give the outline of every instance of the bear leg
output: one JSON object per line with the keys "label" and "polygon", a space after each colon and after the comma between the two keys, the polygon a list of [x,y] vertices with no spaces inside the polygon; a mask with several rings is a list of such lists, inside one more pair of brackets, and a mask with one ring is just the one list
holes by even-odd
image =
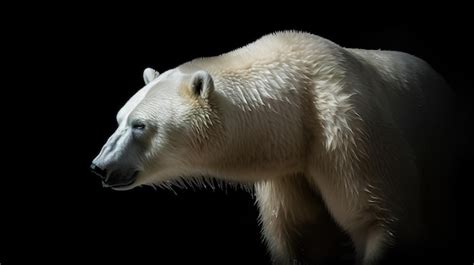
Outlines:
{"label": "bear leg", "polygon": [[382,257],[385,251],[388,246],[388,232],[385,228],[375,225],[370,226],[358,229],[355,231],[349,232],[353,240],[359,264],[368,265],[377,264]]}
{"label": "bear leg", "polygon": [[265,240],[269,248],[274,264],[312,264],[349,262],[354,260],[350,237],[337,225],[328,212],[320,196],[308,184],[303,175],[256,183],[256,194]]}

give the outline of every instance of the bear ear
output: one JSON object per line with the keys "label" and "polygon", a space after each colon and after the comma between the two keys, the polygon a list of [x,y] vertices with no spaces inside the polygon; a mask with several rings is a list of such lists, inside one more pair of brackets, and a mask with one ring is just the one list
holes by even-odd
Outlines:
{"label": "bear ear", "polygon": [[159,72],[151,68],[146,68],[143,73],[143,78],[146,85],[155,79],[159,76]]}
{"label": "bear ear", "polygon": [[191,91],[194,96],[204,98],[208,98],[214,89],[214,83],[211,75],[208,73],[204,71],[199,71],[194,74],[193,75],[191,79]]}

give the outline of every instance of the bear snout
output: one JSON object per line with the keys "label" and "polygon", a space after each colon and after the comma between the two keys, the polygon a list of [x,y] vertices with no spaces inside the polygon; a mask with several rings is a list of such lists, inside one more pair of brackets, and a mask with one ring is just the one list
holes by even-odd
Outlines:
{"label": "bear snout", "polygon": [[98,176],[103,180],[104,180],[107,175],[106,172],[106,170],[101,168],[95,164],[93,162],[90,167],[91,172]]}
{"label": "bear snout", "polygon": [[113,170],[109,172],[105,169],[103,169],[93,163],[92,162],[90,168],[93,173],[97,175],[101,178],[103,187],[122,187],[130,185],[134,182],[138,174],[138,170],[128,170],[124,171],[120,170]]}

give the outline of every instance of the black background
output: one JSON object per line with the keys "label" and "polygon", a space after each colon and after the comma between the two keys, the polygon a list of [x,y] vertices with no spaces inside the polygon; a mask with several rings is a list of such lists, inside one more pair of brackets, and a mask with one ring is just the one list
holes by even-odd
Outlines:
{"label": "black background", "polygon": [[[15,90],[7,97],[19,108],[2,107],[7,138],[4,142],[8,149],[4,182],[1,187],[2,215],[0,262],[6,264],[33,260],[37,263],[56,263],[149,264],[269,264],[269,256],[261,240],[257,209],[250,195],[243,191],[177,191],[178,195],[168,191],[143,188],[125,192],[116,192],[102,188],[98,178],[89,173],[88,166],[110,134],[115,130],[115,114],[131,95],[143,86],[142,72],[145,67],[152,67],[162,72],[194,58],[217,55],[238,48],[274,31],[292,29],[310,32],[329,39],[345,47],[404,51],[424,59],[445,77],[457,95],[457,116],[459,136],[456,140],[458,168],[446,185],[454,185],[456,199],[458,242],[453,246],[452,261],[473,261],[469,213],[472,209],[470,190],[471,145],[468,140],[472,111],[472,43],[469,39],[472,29],[469,25],[469,17],[460,10],[453,12],[445,10],[407,12],[403,10],[393,15],[378,11],[361,14],[350,11],[333,14],[317,10],[287,10],[280,13],[251,11],[217,14],[218,12],[202,13],[202,6],[185,8],[161,9],[143,7],[141,13],[132,15],[125,9],[64,7],[61,11],[52,11],[52,15],[39,13],[27,26],[28,31],[9,29],[15,40],[6,51],[14,56]],[[31,110],[25,115],[21,108]]]}

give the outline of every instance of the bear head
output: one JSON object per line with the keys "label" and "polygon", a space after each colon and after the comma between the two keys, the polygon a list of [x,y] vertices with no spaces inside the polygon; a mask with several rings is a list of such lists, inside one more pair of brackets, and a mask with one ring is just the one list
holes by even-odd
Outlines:
{"label": "bear head", "polygon": [[214,84],[213,79],[207,71],[174,69],[161,74],[150,68],[146,68],[143,74],[144,80],[146,85],[133,96],[128,101],[120,110],[117,115],[118,128],[107,141],[91,165],[91,170],[101,177],[104,186],[119,190],[131,189],[136,186],[164,182],[167,178],[191,174],[203,174],[199,171],[199,161],[205,153],[203,146],[212,136],[213,129],[218,122],[217,108],[213,105]]}

